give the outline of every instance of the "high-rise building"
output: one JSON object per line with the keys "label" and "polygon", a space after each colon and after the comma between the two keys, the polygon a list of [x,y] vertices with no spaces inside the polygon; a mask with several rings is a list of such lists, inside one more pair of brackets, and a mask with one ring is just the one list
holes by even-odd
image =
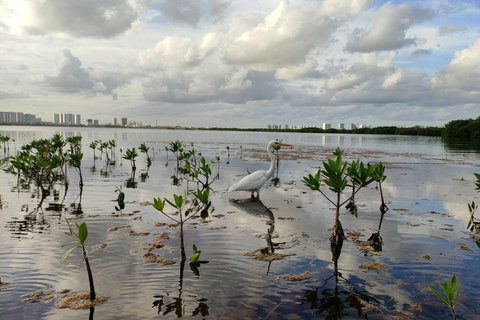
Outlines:
{"label": "high-rise building", "polygon": [[345,129],[344,124],[345,123],[338,123],[337,129],[342,130],[344,130]]}
{"label": "high-rise building", "polygon": [[128,124],[128,119],[126,118],[121,118],[121,126],[126,127]]}
{"label": "high-rise building", "polygon": [[327,123],[323,123],[323,127],[322,125],[323,130],[331,129],[331,124]]}
{"label": "high-rise building", "polygon": [[114,126],[117,126],[118,124],[117,118],[115,117],[116,118],[112,118],[112,123],[110,123]]}
{"label": "high-rise building", "polygon": [[81,125],[81,115],[79,114],[75,114],[75,124],[77,125]]}
{"label": "high-rise building", "polygon": [[75,124],[75,118],[74,114],[64,114],[64,122],[65,120],[64,124],[67,125],[71,125]]}
{"label": "high-rise building", "polygon": [[54,113],[53,116],[53,124],[58,124],[62,123],[60,121],[60,114],[56,113]]}

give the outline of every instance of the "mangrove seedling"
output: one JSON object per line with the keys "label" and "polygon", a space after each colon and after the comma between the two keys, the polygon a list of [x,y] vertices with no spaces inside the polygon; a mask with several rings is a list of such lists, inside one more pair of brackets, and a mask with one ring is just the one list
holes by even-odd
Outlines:
{"label": "mangrove seedling", "polygon": [[69,228],[69,232],[64,232],[74,240],[74,241],[68,244],[78,244],[71,248],[62,256],[61,261],[62,265],[65,260],[75,249],[80,248],[82,249],[84,259],[87,271],[89,281],[90,291],[90,300],[93,301],[96,299],[96,295],[95,290],[93,276],[89,262],[86,250],[85,245],[88,235],[88,230],[87,226],[85,222],[79,223],[81,221],[75,222],[76,229],[77,227],[77,232],[74,231],[67,219],[65,219],[67,223]]}
{"label": "mangrove seedling", "polygon": [[152,161],[152,160],[149,155],[148,152],[150,148],[146,146],[146,144],[145,143],[141,143],[141,144],[139,148],[139,149],[141,152],[146,154],[147,158],[147,166],[150,166]]}
{"label": "mangrove seedling", "polygon": [[[304,184],[313,190],[319,191],[329,202],[335,206],[335,214],[330,240],[332,244],[338,244],[345,238],[343,228],[340,221],[340,208],[348,203],[351,206],[355,206],[354,201],[354,197],[361,189],[377,179],[378,170],[374,168],[377,166],[368,164],[366,166],[361,162],[355,161],[351,164],[342,160],[343,151],[338,147],[333,154],[336,156],[336,159],[330,159],[326,162],[323,162],[323,169],[319,169],[315,175],[310,174],[303,179]],[[335,194],[335,198],[333,201],[321,188],[321,182],[326,184],[329,190]],[[342,201],[342,195],[347,187],[352,187],[352,193],[346,199]]]}
{"label": "mangrove seedling", "polygon": [[95,155],[95,151],[98,145],[99,141],[97,140],[93,141],[89,144],[89,146],[93,151],[93,155],[94,161],[97,159]]}
{"label": "mangrove seedling", "polygon": [[457,282],[456,277],[457,276],[453,275],[450,282],[446,281],[443,285],[437,281],[437,283],[443,290],[445,297],[440,294],[432,287],[428,287],[441,302],[450,308],[452,314],[453,320],[456,320],[455,307],[457,301],[459,296],[461,285],[458,285],[457,289]]}
{"label": "mangrove seedling", "polygon": [[133,172],[137,171],[136,170],[135,159],[138,155],[135,149],[136,148],[131,148],[133,149],[127,149],[125,154],[123,157],[123,159],[129,160],[131,165],[132,171]]}
{"label": "mangrove seedling", "polygon": [[[184,196],[175,194],[173,196],[173,201],[164,198],[163,200],[160,198],[154,199],[153,207],[167,217],[180,225],[180,239],[181,257],[182,261],[186,260],[184,241],[184,226],[185,222],[195,217],[199,214],[202,219],[206,219],[208,217],[211,204],[209,198],[211,189],[207,188],[203,191],[199,190],[193,193],[193,198],[189,200],[188,194],[185,192]],[[166,212],[166,204],[168,204],[176,211],[173,213]],[[178,211],[178,218],[175,216]]]}

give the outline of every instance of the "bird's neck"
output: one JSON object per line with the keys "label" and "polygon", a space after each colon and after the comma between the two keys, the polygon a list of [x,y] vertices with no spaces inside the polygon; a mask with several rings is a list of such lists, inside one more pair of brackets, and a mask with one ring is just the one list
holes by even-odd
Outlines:
{"label": "bird's neck", "polygon": [[276,164],[275,157],[271,149],[272,148],[267,148],[267,152],[271,160],[271,164],[269,170],[267,172],[267,179],[268,179],[273,176],[275,170]]}

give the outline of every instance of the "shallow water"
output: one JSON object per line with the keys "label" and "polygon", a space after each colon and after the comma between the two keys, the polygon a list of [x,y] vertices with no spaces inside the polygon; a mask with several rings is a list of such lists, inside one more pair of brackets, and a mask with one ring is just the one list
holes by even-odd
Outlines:
{"label": "shallow water", "polygon": [[[81,200],[81,210],[89,228],[89,257],[94,275],[97,294],[110,297],[108,302],[91,310],[56,309],[57,298],[47,302],[23,303],[23,295],[42,289],[88,291],[88,279],[78,250],[61,265],[60,260],[70,239],[64,233],[68,229],[63,217],[70,217],[80,202],[77,173],[69,170],[70,185],[66,197],[64,187],[57,184],[58,197],[49,196],[43,206],[43,213],[30,214],[39,200],[34,187],[24,190],[17,188],[15,177],[0,171],[0,194],[2,198],[0,213],[0,278],[12,286],[0,291],[0,319],[171,319],[186,317],[220,319],[318,319],[343,306],[343,318],[406,319],[410,316],[417,319],[450,318],[449,310],[440,303],[427,288],[456,274],[462,288],[456,311],[460,319],[480,319],[480,302],[478,297],[480,252],[466,228],[469,217],[467,202],[480,202],[474,184],[474,172],[480,172],[478,153],[445,146],[439,138],[417,137],[338,135],[131,129],[80,128],[0,127],[0,132],[16,140],[10,143],[10,155],[31,139],[50,138],[55,131],[65,135],[82,135],[84,188]],[[333,217],[331,206],[324,198],[306,188],[301,181],[303,176],[313,173],[338,145],[344,149],[346,160],[381,161],[387,166],[387,179],[382,185],[389,208],[381,225],[382,249],[377,255],[365,254],[356,248],[351,238],[344,243],[338,266],[342,275],[336,287],[328,233]],[[208,160],[220,155],[219,179],[213,183],[215,211],[205,224],[196,219],[187,224],[185,235],[187,256],[192,254],[192,243],[202,250],[202,259],[210,262],[199,267],[199,277],[186,265],[182,277],[177,227],[155,227],[156,222],[171,223],[150,205],[154,197],[172,197],[173,193],[181,194],[187,185],[173,186],[171,179],[175,166],[173,154],[167,155],[164,149],[168,143],[177,139],[187,143],[194,142],[196,147]],[[265,144],[272,139],[280,139],[295,146],[291,149],[281,150],[280,185],[276,187],[268,183],[261,191],[262,203],[238,205],[230,202],[230,198],[249,197],[246,193],[226,193],[228,187],[247,173],[267,167]],[[343,212],[341,219],[345,230],[360,232],[360,240],[366,240],[377,231],[380,218],[378,189],[368,188],[360,192],[357,199],[361,205],[358,219]],[[143,142],[155,150],[155,158],[146,178],[142,180],[147,168],[144,154],[139,153],[134,189],[129,187],[130,165],[126,160],[120,160],[120,149],[137,148]],[[271,231],[275,242],[285,242],[290,248],[276,251],[294,254],[272,263],[256,260],[244,254],[266,246],[267,229]],[[116,140],[117,165],[106,168],[102,160],[93,161],[93,152],[87,145],[95,139]],[[165,240],[165,247],[153,250],[155,254],[176,261],[172,266],[161,266],[143,261],[144,248],[162,232],[169,232],[171,239]],[[115,188],[120,186],[126,194],[126,207],[120,214],[115,209]],[[386,270],[365,272],[359,266],[370,261],[387,263]],[[281,279],[281,275],[299,275],[308,271],[309,279],[294,282]],[[144,236],[128,236],[131,231],[151,233]],[[129,228],[108,231],[112,226],[129,226]],[[471,251],[462,250],[460,243],[465,244]]]}

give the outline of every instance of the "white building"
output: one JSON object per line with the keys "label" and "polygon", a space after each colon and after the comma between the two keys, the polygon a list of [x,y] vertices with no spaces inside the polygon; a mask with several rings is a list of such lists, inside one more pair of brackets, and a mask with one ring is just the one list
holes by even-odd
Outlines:
{"label": "white building", "polygon": [[337,128],[337,129],[342,130],[346,129],[345,128],[344,123],[338,123]]}
{"label": "white building", "polygon": [[116,117],[114,118],[112,118],[112,122],[110,123],[114,126],[117,126],[118,125],[118,121]]}
{"label": "white building", "polygon": [[53,124],[58,124],[62,123],[60,121],[60,114],[56,113],[54,113],[53,116]]}
{"label": "white building", "polygon": [[81,115],[79,114],[75,114],[75,124],[77,125],[81,125]]}
{"label": "white building", "polygon": [[324,130],[331,129],[331,124],[327,123],[323,123],[322,127],[323,129]]}

